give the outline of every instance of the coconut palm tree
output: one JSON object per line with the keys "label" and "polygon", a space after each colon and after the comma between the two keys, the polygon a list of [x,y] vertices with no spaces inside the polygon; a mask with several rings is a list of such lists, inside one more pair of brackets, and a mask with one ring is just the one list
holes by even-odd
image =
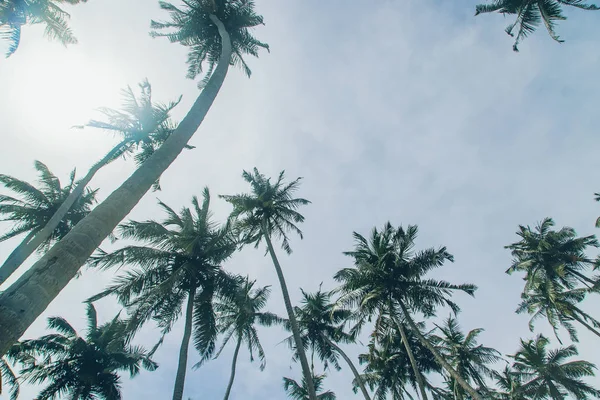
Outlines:
{"label": "coconut palm tree", "polygon": [[91,264],[103,268],[108,268],[120,265],[128,265],[132,268],[118,278],[103,292],[89,299],[93,301],[113,294],[131,315],[130,329],[134,331],[149,320],[155,320],[163,335],[167,334],[179,317],[184,306],[185,327],[179,354],[178,366],[173,393],[173,400],[182,400],[186,373],[189,344],[193,334],[194,345],[201,356],[201,363],[213,355],[217,333],[213,301],[215,296],[234,296],[239,281],[225,272],[221,267],[221,263],[228,259],[236,251],[236,243],[231,234],[228,224],[220,227],[213,221],[209,210],[210,200],[209,190],[204,188],[202,205],[195,196],[192,200],[193,208],[184,207],[179,214],[162,202],[158,202],[167,216],[162,222],[150,221],[141,222],[131,221],[119,227],[122,238],[138,241],[142,245],[130,245],[109,253],[100,250],[97,255],[91,257]]}
{"label": "coconut palm tree", "polygon": [[[370,396],[358,371],[346,353],[339,347],[338,343],[355,343],[355,337],[343,331],[343,325],[351,317],[350,310],[334,309],[334,304],[330,302],[331,292],[324,292],[320,289],[313,294],[303,291],[302,307],[294,307],[294,312],[296,316],[305,350],[310,350],[313,357],[316,351],[319,358],[324,364],[326,370],[331,363],[337,370],[341,369],[338,360],[338,356],[342,357],[352,371],[356,383],[366,400],[370,400]],[[295,348],[293,335],[286,340],[291,348]],[[285,328],[290,328],[288,320]],[[315,370],[313,365],[311,369]]]}
{"label": "coconut palm tree", "polygon": [[581,378],[594,376],[595,365],[585,361],[576,361],[564,362],[569,358],[578,354],[577,349],[573,345],[549,351],[547,347],[550,341],[545,337],[540,335],[533,340],[521,340],[521,346],[515,355],[511,356],[514,360],[513,368],[515,372],[523,382],[521,390],[526,395],[536,399],[550,398],[554,400],[561,400],[570,395],[577,399],[587,399],[590,395],[594,398],[600,398],[600,391],[585,383]]}
{"label": "coconut palm tree", "polygon": [[128,372],[131,377],[136,376],[142,368],[152,372],[158,366],[151,358],[154,349],[149,352],[139,346],[134,346],[129,343],[126,327],[127,323],[117,316],[109,322],[98,326],[96,311],[92,304],[87,304],[87,330],[85,336],[80,336],[66,320],[60,317],[52,317],[48,319],[48,328],[58,332],[43,336],[37,339],[24,340],[17,346],[24,364],[20,374],[27,382],[35,384],[48,383],[38,395],[37,400],[47,400],[68,395],[70,399],[79,400],[96,398],[110,400],[121,399],[121,380],[118,372]]}
{"label": "coconut palm tree", "polygon": [[[283,385],[286,392],[291,399],[298,400],[309,400],[310,398],[308,387],[306,380],[303,378],[300,385],[295,380],[285,377],[283,379]],[[326,375],[322,374],[320,375],[312,375],[312,381],[314,382],[315,390],[321,392],[323,381]],[[325,391],[316,395],[316,400],[336,400],[336,395],[331,391]]]}
{"label": "coconut palm tree", "polygon": [[5,357],[0,358],[0,395],[6,392],[4,386],[10,387],[9,395],[10,400],[15,400],[18,398],[20,390],[20,385],[18,379],[9,362]]}
{"label": "coconut palm tree", "polygon": [[[34,166],[39,175],[39,188],[33,185],[17,178],[6,175],[0,173],[0,181],[6,189],[12,191],[15,195],[0,195],[0,213],[3,221],[9,221],[14,224],[8,232],[0,236],[0,242],[27,233],[25,241],[29,241],[45,227],[56,211],[74,190],[77,185],[75,178],[75,169],[71,172],[68,185],[63,186],[57,176],[53,174],[45,164],[39,161],[35,161]],[[97,190],[91,190],[84,185],[81,189],[82,195],[77,198],[72,207],[54,227],[42,242],[40,250],[45,251],[54,243],[65,237],[68,232],[89,213],[94,202]],[[4,269],[0,267],[0,284],[6,280],[11,273],[6,273]]]}
{"label": "coconut palm tree", "polygon": [[423,278],[428,272],[443,265],[445,261],[453,261],[453,256],[443,247],[437,250],[432,248],[417,252],[413,251],[418,230],[417,226],[410,226],[405,230],[400,226],[397,230],[388,222],[381,231],[374,228],[369,240],[354,231],[355,250],[343,253],[354,258],[355,267],[339,270],[334,277],[341,284],[337,290],[342,294],[338,302],[342,306],[355,307],[359,325],[372,316],[377,315],[376,324],[385,316],[389,317],[394,323],[401,337],[417,379],[420,394],[423,399],[427,398],[424,381],[416,363],[405,328],[397,316],[400,315],[420,341],[434,356],[437,362],[476,400],[481,400],[480,395],[453,368],[422,333],[413,320],[411,312],[418,312],[427,317],[434,316],[439,306],[447,305],[456,313],[460,308],[449,298],[454,291],[461,291],[473,296],[476,286],[468,284],[455,285],[447,282]]}
{"label": "coconut palm tree", "polygon": [[[201,92],[190,110],[165,143],[124,182],[66,237],[49,251],[26,273],[13,285],[0,294],[0,356],[8,350],[78,272],[81,267],[101,243],[127,215],[181,152],[200,125],[216,97],[227,74],[232,58],[232,49],[237,49],[236,57],[255,54],[260,46],[249,30],[263,23],[263,18],[255,13],[253,2],[248,0],[187,0],[183,8],[177,8],[167,3],[161,3],[162,8],[168,10],[172,16],[172,22],[163,25],[174,28],[169,38],[190,48],[190,63],[197,66],[204,63],[215,66]],[[23,312],[23,303],[29,304]]]}
{"label": "coconut palm tree", "polygon": [[9,47],[5,57],[11,56],[17,50],[20,43],[21,33],[21,29],[25,24],[46,24],[45,35],[51,39],[56,39],[65,45],[78,43],[67,23],[70,15],[57,5],[61,3],[77,4],[88,0],[4,0],[0,2],[0,39],[9,41]]}
{"label": "coconut palm tree", "polygon": [[[456,319],[451,316],[445,320],[443,325],[435,325],[442,335],[431,335],[432,341],[439,350],[442,355],[459,374],[469,383],[474,382],[481,392],[487,390],[485,378],[493,376],[493,370],[487,365],[501,360],[500,353],[495,349],[478,344],[477,338],[484,329],[474,329],[470,331],[465,335],[461,330]],[[466,398],[467,394],[463,388],[451,377],[448,377],[448,381],[455,400],[462,400]]]}
{"label": "coconut palm tree", "polygon": [[498,400],[527,400],[531,399],[524,394],[522,387],[522,379],[520,374],[512,369],[508,364],[501,372],[493,371],[494,379],[499,390],[492,393],[492,398]]}
{"label": "coconut palm tree", "polygon": [[558,285],[568,289],[572,289],[581,283],[591,290],[598,290],[599,281],[597,277],[591,278],[586,275],[587,270],[594,268],[596,264],[594,260],[586,256],[585,252],[589,247],[598,248],[600,244],[594,235],[578,237],[573,228],[564,227],[556,231],[551,229],[554,225],[554,221],[550,218],[545,218],[534,228],[520,225],[517,234],[522,240],[504,247],[511,250],[513,257],[512,265],[506,272],[510,274],[517,272],[525,272],[525,292],[542,282],[547,285]]}
{"label": "coconut palm tree", "polygon": [[[138,99],[130,87],[123,91],[124,99],[123,110],[119,111],[102,107],[101,111],[107,118],[108,122],[92,120],[86,126],[101,128],[121,136],[121,141],[100,160],[91,167],[84,178],[80,180],[47,222],[45,226],[32,237],[25,238],[14,250],[0,268],[0,284],[14,272],[52,233],[69,212],[72,206],[84,192],[85,188],[100,169],[119,157],[135,153],[134,157],[135,163],[139,166],[152,155],[157,148],[164,143],[174,129],[173,125],[169,120],[169,113],[180,101],[172,102],[167,105],[153,103],[151,95],[151,84],[146,80],[140,85],[141,95]],[[160,189],[157,179],[155,188]]]}
{"label": "coconut palm tree", "polygon": [[529,322],[529,328],[533,332],[534,328],[534,324],[537,319],[545,317],[553,329],[555,336],[562,345],[562,342],[558,334],[559,326],[565,327],[572,341],[578,342],[577,330],[573,325],[573,321],[578,322],[600,338],[600,332],[595,328],[600,328],[600,322],[579,308],[577,304],[581,303],[589,292],[587,289],[577,289],[565,290],[561,288],[544,285],[534,286],[534,289],[522,294],[522,301],[516,311],[519,314],[526,312],[532,316]]}
{"label": "coconut palm tree", "polygon": [[481,4],[476,6],[476,14],[497,12],[503,14],[516,15],[516,20],[506,28],[506,33],[515,38],[513,50],[518,52],[518,46],[521,41],[536,30],[540,23],[543,23],[552,39],[558,42],[563,42],[556,33],[555,29],[557,21],[565,20],[566,18],[562,11],[563,6],[570,6],[585,10],[600,10],[598,6],[589,3],[585,0],[545,0],[541,1],[521,0],[491,0],[490,4]]}
{"label": "coconut palm tree", "polygon": [[282,242],[281,248],[288,254],[292,252],[287,232],[291,231],[297,233],[302,239],[302,233],[296,224],[303,222],[304,218],[297,210],[300,206],[310,204],[308,200],[301,198],[294,198],[293,194],[299,187],[300,178],[284,185],[284,170],[280,173],[277,181],[273,183],[255,168],[252,172],[243,171],[242,178],[251,185],[251,194],[227,195],[220,196],[234,206],[230,219],[235,222],[236,229],[240,232],[243,244],[254,244],[256,249],[264,241],[275,268],[282,292],[290,326],[311,400],[315,399],[315,393],[311,374],[296,318],[294,314],[282,269],[274,249],[272,238],[280,238]]}
{"label": "coconut palm tree", "polygon": [[267,286],[255,289],[254,286],[257,281],[251,281],[246,277],[233,297],[224,298],[216,301],[214,307],[217,316],[216,322],[219,333],[224,334],[224,340],[215,357],[218,357],[231,338],[235,337],[236,345],[233,356],[230,379],[225,393],[224,400],[229,399],[235,376],[238,355],[242,342],[246,342],[250,355],[250,360],[254,361],[254,352],[257,352],[260,363],[260,370],[264,369],[266,361],[264,352],[255,325],[270,326],[283,321],[277,315],[261,310],[266,306],[271,289]]}

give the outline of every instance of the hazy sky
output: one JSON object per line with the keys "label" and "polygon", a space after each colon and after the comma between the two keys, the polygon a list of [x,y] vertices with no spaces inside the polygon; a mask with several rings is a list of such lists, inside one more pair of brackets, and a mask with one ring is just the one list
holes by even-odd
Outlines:
{"label": "hazy sky", "polygon": [[[158,217],[157,197],[177,210],[208,185],[214,197],[213,208],[220,221],[225,219],[230,207],[215,196],[248,190],[239,174],[255,166],[270,176],[285,168],[289,178],[305,177],[299,195],[313,202],[303,210],[305,239],[293,238],[293,255],[280,255],[293,300],[299,300],[301,288],[314,291],[322,281],[325,289],[333,288],[332,274],[352,262],[340,252],[352,249],[352,231],[365,234],[386,222],[420,225],[419,248],[446,245],[457,261],[436,271],[435,276],[457,283],[470,282],[480,286],[475,298],[456,297],[464,311],[458,316],[463,329],[486,328],[480,340],[506,354],[516,351],[519,337],[534,337],[527,329],[527,316],[514,315],[523,281],[503,273],[510,264],[510,253],[502,247],[515,241],[518,224],[533,224],[547,216],[554,217],[558,226],[572,225],[580,235],[595,234],[594,221],[600,210],[592,195],[598,190],[597,118],[600,101],[600,26],[597,13],[572,12],[558,30],[567,43],[558,45],[541,29],[521,45],[521,53],[512,53],[512,39],[502,31],[513,20],[496,14],[473,17],[476,1],[442,2],[435,0],[304,1],[258,0],[256,8],[267,24],[254,32],[271,46],[271,53],[262,52],[260,59],[248,59],[253,71],[251,80],[233,68],[207,118],[191,142],[197,149],[184,152],[162,177],[162,192],[148,193],[129,216],[138,220]],[[36,179],[32,161],[41,160],[64,180],[74,166],[82,173],[114,144],[116,139],[102,131],[69,129],[99,115],[93,110],[101,106],[119,107],[121,88],[149,78],[155,100],[164,102],[184,96],[173,116],[180,120],[197,95],[196,83],[185,79],[185,48],[148,36],[150,19],[167,19],[154,0],[97,0],[72,8],[72,27],[80,43],[67,49],[42,38],[42,28],[24,28],[21,47],[9,60],[0,59],[0,118],[2,133],[0,172],[31,181]],[[250,364],[247,351],[242,349],[232,399],[284,399],[281,376],[299,378],[300,372],[282,339],[287,335],[278,328],[260,330],[268,367],[261,373],[257,363]],[[171,394],[183,324],[178,324],[156,356],[160,369],[123,382],[125,399],[166,399]],[[46,316],[62,315],[83,331],[86,322],[82,300],[102,289],[114,273],[87,271],[71,283],[26,334],[28,338],[44,333]],[[187,372],[186,399],[217,399],[223,396],[229,373],[232,349],[200,369]],[[262,252],[248,248],[225,265],[229,270],[249,274],[262,285],[274,285],[269,308],[283,315],[284,310],[274,270]],[[119,160],[98,174],[92,183],[102,200],[134,170],[132,161]],[[324,384],[342,399],[353,398],[350,370],[332,371]],[[600,363],[596,337],[580,329],[582,358]],[[114,316],[118,309],[114,301],[102,301],[98,305],[102,322]],[[149,346],[158,336],[149,328],[136,341]],[[4,259],[18,241],[0,243],[0,258]],[[24,387],[22,399],[31,399],[37,391]],[[549,333],[547,325],[540,320],[537,331]],[[350,354],[358,354],[362,348],[346,346]],[[593,312],[594,297],[583,307]],[[190,366],[198,359],[191,351]]]}

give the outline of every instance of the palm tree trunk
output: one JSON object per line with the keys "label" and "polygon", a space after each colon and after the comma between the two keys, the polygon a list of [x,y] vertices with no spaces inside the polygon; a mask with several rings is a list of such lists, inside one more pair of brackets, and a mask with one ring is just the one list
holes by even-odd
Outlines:
{"label": "palm tree trunk", "polygon": [[431,352],[438,363],[457,381],[459,385],[469,393],[473,400],[483,400],[479,393],[466,382],[458,373],[441,355],[438,351],[422,334],[412,319],[408,311],[402,302],[400,302],[400,307],[401,307],[405,317],[409,324],[421,343]]}
{"label": "palm tree trunk", "polygon": [[582,319],[575,315],[572,315],[573,320],[574,319],[585,327],[592,332],[597,336],[600,337],[600,332],[599,332]]}
{"label": "palm tree trunk", "polygon": [[363,380],[349,357],[343,351],[343,350],[327,337],[325,335],[321,335],[324,339],[346,362],[353,373],[356,381],[364,396],[365,400],[372,400],[367,390]]}
{"label": "palm tree trunk", "polygon": [[116,146],[99,161],[92,166],[86,175],[71,192],[43,228],[32,238],[28,235],[12,252],[0,268],[0,285],[9,278],[36,249],[45,241],[50,237],[56,228],[65,217],[74,203],[80,198],[89,183],[97,172],[115,158],[120,155],[130,140],[130,139],[123,141]]}
{"label": "palm tree trunk", "polygon": [[264,221],[261,225],[261,230],[267,244],[268,249],[274,265],[282,291],[284,302],[290,323],[297,351],[300,359],[301,365],[308,389],[309,400],[317,400],[316,393],[312,376],[300,334],[297,322],[291,303],[288,290],[282,270],[273,248],[272,243],[270,239],[268,230]]}
{"label": "palm tree trunk", "polygon": [[177,157],[198,128],[212,105],[227,74],[232,52],[231,40],[223,24],[214,15],[210,15],[211,20],[217,25],[222,41],[222,50],[217,66],[206,85],[190,110],[164,144],[117,189],[69,232],[64,238],[51,249],[8,289],[0,294],[0,356],[4,354],[23,334],[27,329],[77,273],[93,252],[135,206],[161,175]]}
{"label": "palm tree trunk", "polygon": [[185,321],[184,332],[180,348],[176,377],[173,392],[173,400],[182,400],[183,396],[187,365],[188,353],[192,330],[194,303],[196,288],[192,288],[189,292],[185,316]]}
{"label": "palm tree trunk", "polygon": [[401,323],[397,319],[395,315],[395,311],[390,301],[389,308],[390,318],[391,318],[399,331],[405,348],[408,356],[419,387],[420,393],[422,400],[426,400],[428,399],[425,388],[425,384],[423,378],[423,376],[420,371],[417,364],[405,330]]}
{"label": "palm tree trunk", "polygon": [[240,334],[237,342],[233,357],[231,369],[231,374],[224,398],[224,400],[228,400],[230,395],[234,380],[236,371],[236,365],[239,351],[242,341],[242,335]]}

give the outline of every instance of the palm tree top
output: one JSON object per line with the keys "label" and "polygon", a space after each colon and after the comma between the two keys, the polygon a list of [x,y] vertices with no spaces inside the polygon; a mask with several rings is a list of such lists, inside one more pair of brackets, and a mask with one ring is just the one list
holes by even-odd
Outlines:
{"label": "palm tree top", "polygon": [[263,227],[271,235],[282,239],[282,248],[289,254],[291,249],[287,232],[292,231],[303,237],[302,231],[296,225],[304,221],[304,217],[297,210],[300,206],[310,204],[308,200],[301,198],[294,198],[293,194],[298,188],[302,177],[284,184],[285,171],[281,171],[276,182],[272,183],[271,179],[260,173],[256,167],[252,172],[243,171],[242,178],[251,185],[251,193],[234,195],[219,195],[234,207],[230,218],[236,222],[236,226],[242,235],[242,242],[247,243],[254,243],[257,248],[264,237]]}
{"label": "palm tree top", "polygon": [[520,0],[492,0],[487,4],[480,4],[476,6],[476,14],[497,12],[503,14],[516,15],[516,22],[509,24],[505,30],[510,36],[515,37],[515,41],[513,47],[513,51],[518,51],[518,46],[520,42],[536,30],[539,25],[543,23],[552,39],[558,42],[564,42],[559,37],[555,31],[556,21],[567,20],[562,11],[563,6],[570,6],[585,10],[600,10],[600,7],[593,4],[589,4],[586,0],[546,0],[542,1]]}
{"label": "palm tree top", "polygon": [[179,8],[170,3],[163,1],[159,2],[161,8],[169,12],[172,21],[166,22],[151,21],[152,37],[165,37],[172,42],[178,42],[185,46],[190,48],[188,55],[188,78],[194,79],[203,72],[203,65],[208,64],[206,78],[210,76],[219,59],[221,52],[221,38],[216,25],[211,19],[213,15],[222,22],[230,37],[232,45],[231,65],[241,67],[249,77],[252,72],[243,57],[248,54],[258,58],[258,52],[261,48],[269,50],[269,46],[252,36],[250,29],[263,24],[263,17],[254,12],[254,1],[250,0],[186,0],[183,7]]}
{"label": "palm tree top", "polygon": [[[308,392],[305,377],[302,378],[301,384],[298,384],[295,380],[285,377],[283,379],[283,385],[286,392],[293,400],[309,400]],[[317,396],[317,400],[336,400],[336,395],[331,391],[327,391],[322,393],[318,393],[322,390],[323,382],[326,376],[325,374],[313,374],[312,378]]]}

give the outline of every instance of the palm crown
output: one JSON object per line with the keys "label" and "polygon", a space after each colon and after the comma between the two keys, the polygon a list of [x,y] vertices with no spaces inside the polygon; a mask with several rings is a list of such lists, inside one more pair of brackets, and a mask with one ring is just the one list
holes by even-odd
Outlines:
{"label": "palm crown", "polygon": [[[13,221],[13,227],[6,233],[0,236],[0,242],[27,232],[34,234],[43,228],[63,202],[69,195],[76,185],[75,176],[75,170],[71,171],[69,182],[66,186],[62,186],[60,180],[49,170],[47,166],[37,160],[34,165],[40,176],[39,183],[39,188],[19,179],[6,175],[0,174],[0,181],[5,187],[20,196],[13,197],[6,195],[0,195],[0,213],[3,217],[2,221]],[[73,205],[65,217],[43,244],[39,250],[45,250],[54,242],[61,239],[80,221],[91,211],[91,207],[95,202],[96,190],[86,189]]]}
{"label": "palm crown", "polygon": [[[307,389],[306,380],[303,378],[300,385],[295,380],[285,377],[283,379],[283,385],[285,390],[290,397],[295,400],[309,400],[308,390]],[[318,375],[313,375],[312,377],[317,394],[316,398],[319,400],[336,400],[336,395],[331,391],[327,391],[319,393],[322,390],[323,382],[326,376],[324,374]]]}
{"label": "palm crown", "polygon": [[92,304],[87,304],[88,325],[85,337],[79,336],[74,328],[65,319],[58,317],[48,318],[48,327],[58,332],[46,335],[37,339],[25,340],[10,351],[24,364],[20,374],[30,383],[38,384],[49,381],[48,385],[41,391],[37,399],[41,400],[52,399],[69,394],[71,399],[78,400],[97,398],[109,400],[121,400],[119,371],[129,372],[130,376],[136,376],[142,368],[151,371],[156,369],[157,365],[151,358],[153,351],[148,352],[141,347],[129,345],[125,322],[116,317],[108,323],[98,326],[96,311]]}
{"label": "palm crown", "polygon": [[[506,28],[506,32],[511,36],[515,37],[515,41],[513,46],[513,50],[518,51],[518,44],[529,35],[534,32],[539,25],[543,23],[551,37],[558,42],[563,42],[555,32],[556,21],[565,20],[566,18],[562,12],[562,6],[570,6],[585,10],[600,10],[598,6],[592,4],[588,4],[585,0],[545,0],[541,1],[523,0],[492,0],[491,4],[481,4],[476,6],[476,14],[496,12],[503,14],[516,15],[516,20]],[[517,30],[516,34],[513,32]]]}
{"label": "palm crown", "polygon": [[170,3],[162,1],[159,2],[161,8],[168,11],[171,16],[171,22],[162,22],[152,21],[151,26],[153,30],[151,35],[155,37],[166,37],[172,42],[178,42],[185,46],[190,48],[188,55],[188,77],[193,79],[203,72],[203,65],[207,63],[208,69],[205,76],[209,78],[218,61],[221,53],[221,37],[217,27],[211,19],[211,14],[220,20],[229,34],[232,45],[231,64],[242,68],[247,75],[251,75],[251,70],[243,58],[246,54],[257,56],[260,48],[269,49],[268,45],[251,36],[250,29],[263,23],[263,17],[254,13],[254,2],[250,0],[187,0],[181,9]]}

